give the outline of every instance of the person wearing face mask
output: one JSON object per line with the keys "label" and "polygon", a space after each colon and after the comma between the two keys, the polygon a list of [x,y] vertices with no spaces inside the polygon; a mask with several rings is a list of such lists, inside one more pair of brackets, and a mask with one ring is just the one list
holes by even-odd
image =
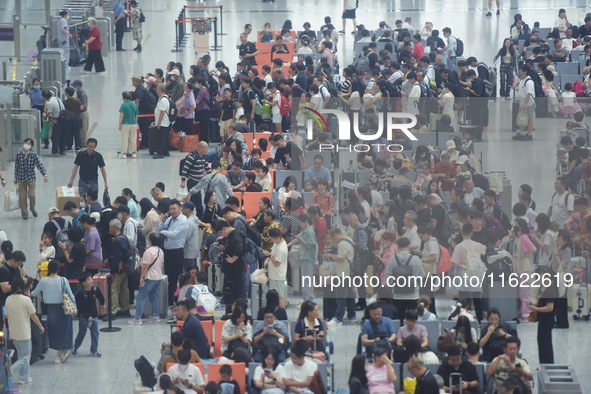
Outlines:
{"label": "person wearing face mask", "polygon": [[[44,182],[48,182],[48,177],[46,169],[36,153],[32,150],[34,143],[31,138],[25,138],[23,145],[23,149],[17,153],[15,161],[14,180],[14,184],[18,186],[19,200],[19,204],[23,220],[28,220],[27,196],[29,200],[29,207],[34,217],[37,217],[38,215],[35,209],[36,195],[35,191],[36,179],[35,166],[44,177]],[[2,176],[2,182],[4,186],[5,182]]]}
{"label": "person wearing face mask", "polygon": [[[45,111],[45,101],[42,95],[42,91],[40,81],[38,78],[34,78],[31,87],[29,91],[29,95],[31,107],[36,109],[40,111],[41,115],[43,115]],[[44,141],[44,149],[47,149],[49,146],[49,140],[47,137]]]}

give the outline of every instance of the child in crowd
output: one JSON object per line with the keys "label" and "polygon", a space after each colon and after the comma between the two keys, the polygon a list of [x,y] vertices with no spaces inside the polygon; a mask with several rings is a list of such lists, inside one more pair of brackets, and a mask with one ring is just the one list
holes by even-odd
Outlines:
{"label": "child in crowd", "polygon": [[311,179],[310,179],[306,181],[304,185],[304,191],[307,192],[315,192],[317,188],[317,184],[315,180]]}
{"label": "child in crowd", "polygon": [[38,265],[51,259],[55,258],[56,251],[53,245],[53,234],[47,232],[43,233],[39,247],[40,247],[39,252],[40,252],[39,259],[39,263]]}
{"label": "child in crowd", "polygon": [[227,170],[230,164],[230,154],[231,150],[229,146],[224,146],[222,149],[222,157],[220,158],[220,162],[222,170],[225,171]]}
{"label": "child in crowd", "polygon": [[238,382],[232,378],[232,369],[231,365],[225,364],[220,367],[220,375],[221,379],[219,383],[219,387],[221,394],[240,394],[240,388]]}
{"label": "child in crowd", "polygon": [[468,130],[463,131],[462,150],[467,152],[469,155],[474,153],[474,145],[472,132]]}
{"label": "child in crowd", "polygon": [[184,301],[187,297],[187,293],[192,290],[193,285],[191,282],[191,278],[190,274],[187,272],[182,274],[181,274],[179,278],[178,285],[179,290],[178,291],[175,295],[178,297],[178,301]]}
{"label": "child in crowd", "polygon": [[190,288],[191,292],[187,292],[185,296],[192,299],[197,303],[199,295],[202,291],[207,290],[208,290],[207,281],[207,273],[203,271],[199,271],[197,274],[197,284],[193,286]]}
{"label": "child in crowd", "polygon": [[576,94],[572,90],[572,83],[566,83],[564,87],[564,91],[562,94],[562,101],[560,105],[560,109],[561,113],[569,118],[579,111],[578,106],[576,102]]}
{"label": "child in crowd", "polygon": [[82,286],[75,295],[75,299],[78,311],[79,323],[79,331],[74,344],[74,349],[72,354],[76,355],[78,349],[81,345],[85,337],[87,329],[90,329],[91,335],[91,340],[90,355],[93,357],[102,357],[98,350],[98,341],[99,337],[98,322],[97,299],[101,305],[105,305],[105,300],[101,291],[94,285],[92,275],[86,271],[79,276],[79,281]]}
{"label": "child in crowd", "polygon": [[216,382],[208,382],[205,388],[204,394],[221,394],[219,386]]}
{"label": "child in crowd", "polygon": [[414,190],[419,192],[424,191],[426,191],[427,186],[432,179],[432,170],[430,164],[426,163],[424,163],[422,167],[422,171],[421,173],[417,175],[417,178],[414,185]]}
{"label": "child in crowd", "polygon": [[235,117],[234,115],[235,122],[238,122],[241,116],[244,116],[244,112],[243,103],[241,98],[238,98],[235,103]]}

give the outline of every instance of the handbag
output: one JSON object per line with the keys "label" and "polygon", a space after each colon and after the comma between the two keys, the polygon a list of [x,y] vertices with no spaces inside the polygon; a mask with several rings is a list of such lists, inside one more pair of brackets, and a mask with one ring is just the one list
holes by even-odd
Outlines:
{"label": "handbag", "polygon": [[530,311],[530,312],[527,319],[528,321],[534,323],[538,321],[538,312],[536,311]]}
{"label": "handbag", "polygon": [[449,330],[445,330],[445,335],[442,335],[438,337],[437,344],[437,349],[440,351],[444,352],[448,352],[448,351],[451,347],[456,345],[456,339],[454,335]]}
{"label": "handbag", "polygon": [[51,125],[51,121],[47,120],[46,119],[43,123],[40,133],[40,137],[41,139],[45,139],[49,138],[49,132]]}
{"label": "handbag", "polygon": [[403,381],[403,389],[404,393],[409,394],[414,394],[416,390],[417,384],[417,379],[413,377],[405,377]]}
{"label": "handbag", "polygon": [[250,276],[251,282],[255,284],[260,284],[264,285],[268,282],[268,278],[266,274],[264,269],[259,268],[252,272]]}
{"label": "handbag", "polygon": [[526,113],[525,112],[521,112],[517,115],[516,124],[518,127],[523,129],[523,128],[527,127],[528,121],[528,117]]}
{"label": "handbag", "polygon": [[102,196],[103,202],[103,206],[107,207],[111,205],[111,201],[110,196],[108,190],[109,189],[105,189],[103,193],[103,198]]}
{"label": "handbag", "polygon": [[6,191],[5,193],[4,204],[4,208],[5,212],[9,212],[14,211],[19,209],[19,201],[18,192],[16,186],[15,186],[12,191]]}
{"label": "handbag", "polygon": [[180,201],[182,201],[189,193],[186,187],[180,187],[176,194],[176,199]]}
{"label": "handbag", "polygon": [[186,99],[185,95],[182,95],[175,103],[176,107],[178,110],[178,116],[183,117],[187,114],[188,111],[187,110],[185,107]]}
{"label": "handbag", "polygon": [[[63,281],[62,282],[62,296],[64,313],[68,316],[75,317],[78,313],[77,308],[75,303],[71,298],[69,294],[65,291]],[[61,279],[65,280],[65,277]]]}

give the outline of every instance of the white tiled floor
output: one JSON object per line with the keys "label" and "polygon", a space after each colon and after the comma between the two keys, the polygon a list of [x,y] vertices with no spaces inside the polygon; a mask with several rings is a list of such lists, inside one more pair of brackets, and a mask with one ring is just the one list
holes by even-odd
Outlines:
{"label": "white tiled floor", "polygon": [[[156,181],[164,181],[171,195],[175,193],[178,182],[177,171],[181,153],[173,153],[170,159],[154,161],[143,150],[138,159],[122,161],[115,158],[120,139],[116,127],[121,90],[132,90],[130,75],[149,72],[156,67],[163,68],[169,60],[181,61],[187,67],[196,60],[191,50],[176,54],[170,52],[174,39],[173,21],[184,2],[177,0],[165,1],[143,0],[143,10],[147,18],[144,28],[144,50],[140,55],[130,50],[134,45],[130,34],[126,34],[124,44],[128,52],[112,53],[105,59],[108,75],[84,75],[77,69],[71,70],[70,79],[82,79],[89,96],[92,136],[99,140],[98,150],[105,156],[111,192],[115,193],[128,186],[139,196],[146,196]],[[473,55],[490,64],[508,30],[513,14],[520,12],[531,26],[538,19],[544,27],[553,24],[558,8],[565,7],[573,23],[584,18],[586,1],[502,1],[501,16],[484,17],[483,1],[361,1],[357,22],[374,27],[380,20],[387,19],[392,25],[395,19],[411,16],[416,26],[431,20],[439,30],[448,25],[465,42],[465,55]],[[130,391],[136,376],[132,361],[142,354],[156,362],[160,343],[168,338],[170,331],[165,324],[129,328],[124,321],[115,321],[123,330],[117,333],[101,333],[99,350],[104,356],[100,359],[86,357],[84,350],[63,365],[53,365],[53,352],[32,367],[33,384],[22,388],[25,393],[125,393]],[[491,105],[490,130],[484,143],[478,143],[475,150],[483,152],[486,170],[507,170],[515,190],[522,183],[530,183],[534,188],[534,197],[542,211],[548,205],[553,189],[556,132],[565,122],[551,119],[537,124],[536,143],[512,143],[509,129],[510,103],[503,101]],[[296,30],[307,20],[317,29],[325,15],[331,15],[340,29],[340,1],[319,3],[311,0],[286,1],[281,0],[268,4],[253,0],[244,1],[228,0],[201,4],[224,4],[224,31],[230,34],[221,37],[222,51],[211,53],[213,62],[224,59],[232,70],[237,59],[235,42],[245,23],[251,23],[257,28],[268,20],[278,29],[284,19],[291,19]],[[555,362],[574,364],[584,387],[591,387],[591,377],[588,373],[589,322],[572,322],[570,330],[554,330]],[[36,262],[37,241],[44,222],[44,216],[24,222],[16,212],[11,214],[1,213],[2,227],[18,249],[24,250],[29,258],[27,265],[31,272]],[[38,212],[44,212],[55,203],[55,187],[66,184],[73,160],[72,154],[64,158],[42,157],[50,175],[49,184],[38,184]],[[346,383],[350,361],[354,354],[358,326],[345,326],[334,331],[337,386],[343,387]],[[523,352],[533,369],[537,366],[536,326],[522,323],[519,327],[520,338],[524,338]],[[43,19],[42,2],[37,0],[23,1],[29,24],[40,23]],[[339,59],[342,65],[351,62],[353,47],[352,36],[341,36]],[[23,53],[34,48],[34,43],[40,34],[35,27],[28,27],[23,36]],[[0,5],[0,22],[9,21],[14,1],[10,0]],[[6,43],[1,43],[2,55],[10,51]],[[52,1],[52,7],[55,11],[63,2]],[[12,181],[11,166],[6,171],[8,179]],[[295,310],[289,310],[290,318],[295,318]]]}

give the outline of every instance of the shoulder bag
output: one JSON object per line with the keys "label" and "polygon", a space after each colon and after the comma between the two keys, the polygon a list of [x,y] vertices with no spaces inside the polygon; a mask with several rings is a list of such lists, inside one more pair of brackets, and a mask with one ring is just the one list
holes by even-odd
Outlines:
{"label": "shoulder bag", "polygon": [[64,286],[64,282],[66,279],[62,277],[62,296],[64,313],[68,316],[75,317],[78,313],[77,308],[75,303],[71,298],[69,294],[65,289]]}

